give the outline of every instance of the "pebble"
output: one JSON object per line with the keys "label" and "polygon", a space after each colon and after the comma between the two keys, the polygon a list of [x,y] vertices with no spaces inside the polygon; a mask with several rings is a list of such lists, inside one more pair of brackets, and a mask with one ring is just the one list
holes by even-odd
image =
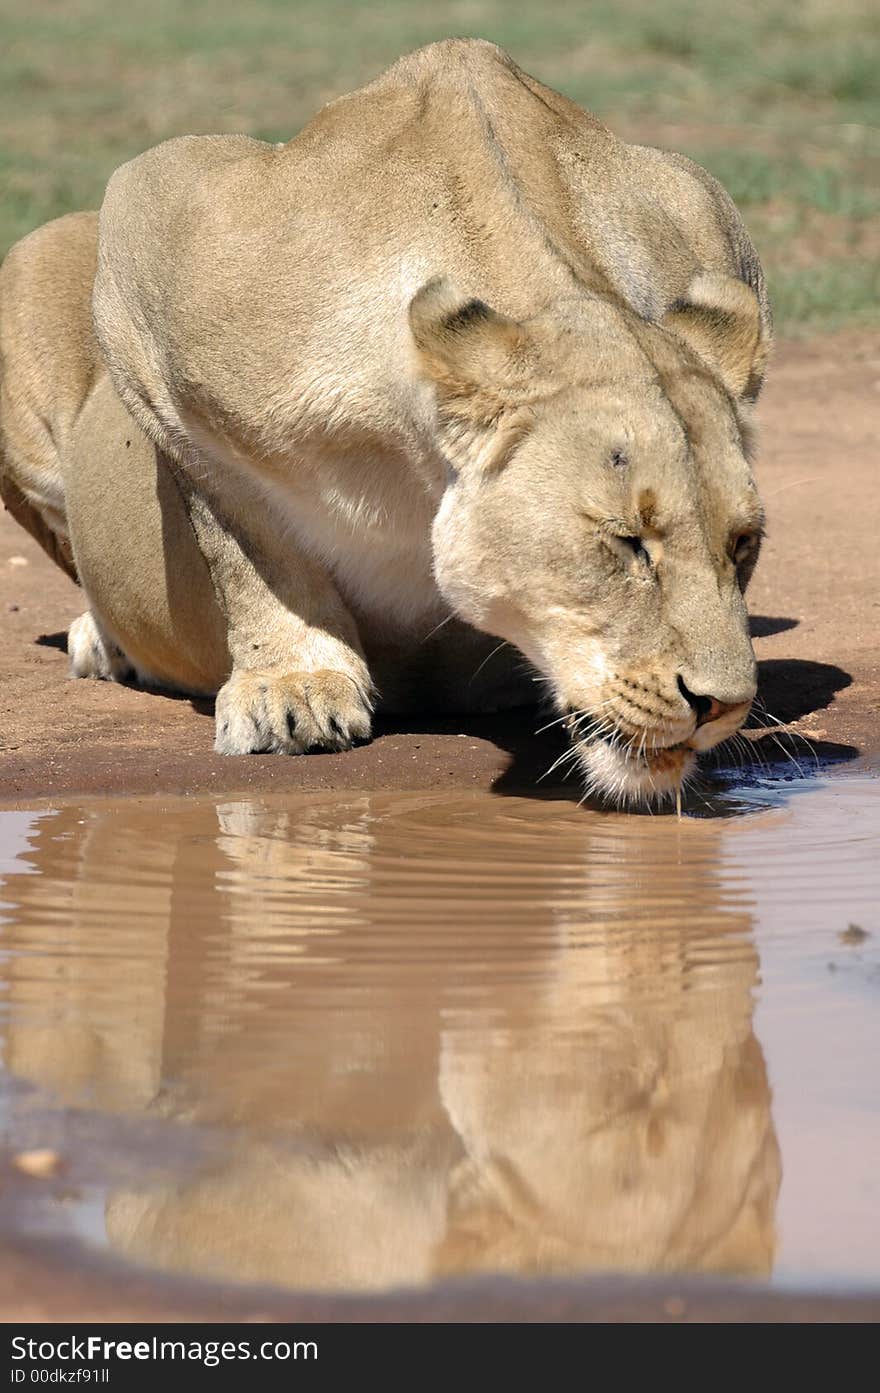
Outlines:
{"label": "pebble", "polygon": [[42,1179],[48,1179],[56,1173],[60,1165],[60,1155],[55,1151],[48,1148],[44,1148],[20,1152],[13,1159],[14,1166],[22,1173],[33,1178]]}
{"label": "pebble", "polygon": [[686,1314],[686,1305],[685,1301],[678,1297],[670,1297],[664,1303],[664,1310],[666,1314],[673,1318],[680,1318]]}
{"label": "pebble", "polygon": [[869,931],[854,923],[850,923],[846,930],[842,931],[838,936],[841,943],[847,945],[859,945],[866,941],[870,936]]}

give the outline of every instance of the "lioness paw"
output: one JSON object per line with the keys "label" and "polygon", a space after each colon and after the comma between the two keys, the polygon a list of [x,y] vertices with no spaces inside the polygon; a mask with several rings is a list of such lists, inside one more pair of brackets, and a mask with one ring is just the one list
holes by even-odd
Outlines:
{"label": "lioness paw", "polygon": [[92,613],[88,611],[73,621],[68,631],[67,648],[70,659],[70,675],[77,678],[91,678],[110,681],[124,681],[133,677],[133,668],[118,646],[101,631]]}
{"label": "lioness paw", "polygon": [[368,695],[353,678],[336,671],[320,670],[313,672],[234,672],[217,695],[215,751],[222,754],[271,753],[295,754],[349,749],[356,741],[369,739],[371,731],[371,703]]}

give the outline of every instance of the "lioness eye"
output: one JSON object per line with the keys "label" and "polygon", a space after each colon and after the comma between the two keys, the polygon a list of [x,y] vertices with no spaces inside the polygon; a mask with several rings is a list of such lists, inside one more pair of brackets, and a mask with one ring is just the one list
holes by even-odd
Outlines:
{"label": "lioness eye", "polygon": [[643,543],[642,539],[638,536],[622,536],[618,539],[632,550],[633,554],[639,559],[650,565],[650,556]]}
{"label": "lioness eye", "polygon": [[755,539],[750,534],[742,534],[735,539],[732,550],[733,558],[737,563],[741,562],[746,559],[753,549]]}

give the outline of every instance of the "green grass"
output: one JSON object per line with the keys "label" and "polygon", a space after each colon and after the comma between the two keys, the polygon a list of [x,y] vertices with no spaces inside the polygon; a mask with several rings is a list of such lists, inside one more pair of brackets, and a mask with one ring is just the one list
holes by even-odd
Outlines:
{"label": "green grass", "polygon": [[807,270],[778,271],[773,282],[774,306],[777,319],[795,332],[803,332],[803,326],[819,326],[829,330],[853,325],[878,324],[880,300],[880,260],[823,260],[814,268]]}
{"label": "green grass", "polygon": [[765,262],[782,333],[880,320],[877,263],[880,251],[880,13],[873,0],[645,0],[552,0],[541,7],[514,0],[449,0],[428,4],[397,0],[365,5],[342,0],[162,0],[138,7],[111,0],[0,0],[0,252],[30,228],[69,209],[98,206],[108,174],[123,160],[166,137],[186,131],[245,131],[271,139],[289,138],[322,102],[374,76],[401,52],[449,34],[482,35],[503,44],[528,69],[592,109],[625,137],[682,150],[718,174],[742,208]]}

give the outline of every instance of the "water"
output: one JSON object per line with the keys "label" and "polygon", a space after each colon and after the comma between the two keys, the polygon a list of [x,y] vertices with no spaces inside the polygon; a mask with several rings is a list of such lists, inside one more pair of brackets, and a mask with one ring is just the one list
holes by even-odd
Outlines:
{"label": "water", "polygon": [[716,1272],[789,1283],[859,1283],[880,1278],[880,856],[880,780],[851,771],[825,778],[760,783],[718,796],[705,818],[604,815],[567,802],[464,792],[313,795],[277,798],[96,801],[44,811],[0,813],[0,1037],[4,1070],[1,1100],[8,1152],[54,1147],[62,1163],[53,1179],[16,1178],[0,1207],[0,1226],[67,1233],[157,1269],[324,1290],[375,1290],[463,1273]]}

